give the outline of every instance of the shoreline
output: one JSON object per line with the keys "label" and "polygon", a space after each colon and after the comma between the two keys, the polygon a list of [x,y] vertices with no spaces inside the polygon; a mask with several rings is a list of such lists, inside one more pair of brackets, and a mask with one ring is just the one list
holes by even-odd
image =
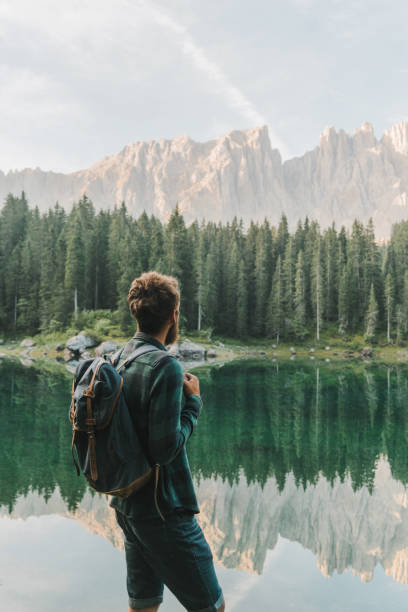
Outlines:
{"label": "shoreline", "polygon": [[[272,340],[260,341],[255,338],[248,339],[248,343],[243,343],[234,339],[218,338],[211,341],[193,333],[189,334],[179,333],[179,342],[186,340],[199,345],[216,356],[204,359],[191,361],[180,360],[181,364],[192,368],[210,365],[217,365],[237,359],[260,359],[274,362],[297,361],[327,365],[334,362],[338,365],[342,363],[366,363],[390,365],[402,365],[408,362],[408,346],[393,346],[367,345],[362,347],[334,340],[331,344],[322,342],[318,345],[312,343],[300,345],[285,343],[275,345]],[[20,346],[24,337],[10,341],[1,341],[0,346],[0,360],[7,358],[19,360],[23,365],[28,367],[36,364],[44,367],[55,366],[70,372],[69,361],[64,359],[64,350],[67,339],[66,334],[40,335],[29,337],[33,341],[33,346]],[[102,341],[112,340],[119,347],[128,342],[129,337],[105,336]],[[93,356],[95,347],[86,350]]]}

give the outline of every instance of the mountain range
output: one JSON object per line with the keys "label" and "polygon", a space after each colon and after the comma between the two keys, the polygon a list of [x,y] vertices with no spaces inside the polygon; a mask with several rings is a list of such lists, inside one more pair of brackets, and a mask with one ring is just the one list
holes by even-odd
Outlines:
{"label": "mountain range", "polygon": [[217,139],[202,143],[193,141],[185,135],[169,140],[138,142],[125,146],[119,153],[103,158],[89,168],[66,174],[42,170],[38,168],[0,172],[0,202],[10,193],[17,195],[24,190],[31,205],[36,205],[44,211],[58,202],[68,210],[85,192],[97,209],[108,209],[124,201],[132,215],[137,216],[144,210],[166,221],[177,203],[187,223],[197,220],[228,222],[236,215],[247,225],[251,219],[261,222],[266,217],[273,225],[278,223],[283,212],[287,215],[291,231],[301,218],[317,219],[322,227],[332,225],[350,227],[356,217],[365,224],[371,216],[375,225],[377,237],[386,239],[390,234],[392,223],[408,217],[408,122],[402,122],[387,130],[381,139],[377,139],[371,124],[365,123],[352,133],[328,127],[322,132],[319,145],[302,156],[283,161],[278,150],[271,147],[267,126],[231,132]]}

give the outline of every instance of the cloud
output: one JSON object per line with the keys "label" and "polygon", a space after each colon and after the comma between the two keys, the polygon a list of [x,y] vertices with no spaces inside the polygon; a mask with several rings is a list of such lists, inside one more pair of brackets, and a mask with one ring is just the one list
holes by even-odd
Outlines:
{"label": "cloud", "polygon": [[[267,119],[257,110],[255,106],[237,86],[233,83],[216,62],[209,58],[205,50],[197,44],[185,26],[177,21],[160,7],[149,1],[140,0],[138,4],[154,21],[175,34],[183,52],[195,68],[202,72],[211,82],[217,84],[217,91],[227,105],[236,112],[249,123],[249,127],[261,126],[268,123]],[[273,146],[285,151],[286,147],[277,134],[269,129]],[[128,5],[129,1],[125,0]]]}

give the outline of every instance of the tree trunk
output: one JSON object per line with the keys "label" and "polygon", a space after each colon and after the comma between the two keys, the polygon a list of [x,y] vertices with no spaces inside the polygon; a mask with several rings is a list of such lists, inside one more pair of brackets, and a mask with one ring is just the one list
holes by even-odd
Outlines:
{"label": "tree trunk", "polygon": [[77,297],[77,289],[75,286],[74,295],[74,312],[75,320],[77,317],[78,304]]}
{"label": "tree trunk", "polygon": [[17,313],[17,294],[15,294],[14,297],[14,327],[16,330]]}
{"label": "tree trunk", "polygon": [[96,264],[95,279],[95,288],[94,303],[94,307],[96,311],[98,307],[98,275],[99,269],[98,264]]}
{"label": "tree trunk", "polygon": [[201,296],[199,292],[198,312],[198,319],[197,328],[199,332],[201,329],[201,315],[202,317],[201,308]]}
{"label": "tree trunk", "polygon": [[318,262],[317,268],[316,289],[316,314],[317,322],[316,320],[317,330],[316,328],[317,336],[317,340],[319,343],[320,337],[320,267]]}

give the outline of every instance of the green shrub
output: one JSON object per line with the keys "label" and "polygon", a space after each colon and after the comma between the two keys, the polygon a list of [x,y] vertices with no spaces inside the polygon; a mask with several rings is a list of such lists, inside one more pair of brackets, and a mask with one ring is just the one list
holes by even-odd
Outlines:
{"label": "green shrub", "polygon": [[112,324],[110,320],[106,318],[102,318],[95,322],[94,329],[97,334],[100,334],[105,336],[110,334],[110,330],[112,326]]}
{"label": "green shrub", "polygon": [[355,335],[350,344],[350,347],[354,350],[359,350],[363,348],[367,343],[367,341],[361,336]]}

